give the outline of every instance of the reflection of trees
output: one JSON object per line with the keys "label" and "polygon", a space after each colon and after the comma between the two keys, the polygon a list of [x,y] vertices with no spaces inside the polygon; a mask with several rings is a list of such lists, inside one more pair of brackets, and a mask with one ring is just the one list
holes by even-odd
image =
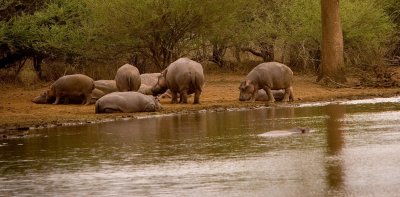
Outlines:
{"label": "reflection of trees", "polygon": [[340,119],[342,119],[345,113],[345,106],[339,105],[327,105],[326,108],[326,113],[329,117],[326,122],[327,126],[327,155],[328,159],[326,163],[327,180],[329,191],[338,192],[343,186],[344,180],[344,176],[342,162],[339,158],[343,147],[344,143],[341,127],[341,123]]}

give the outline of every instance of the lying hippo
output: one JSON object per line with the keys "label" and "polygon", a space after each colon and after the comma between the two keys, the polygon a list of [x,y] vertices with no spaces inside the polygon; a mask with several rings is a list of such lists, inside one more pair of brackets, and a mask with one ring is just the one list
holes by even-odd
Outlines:
{"label": "lying hippo", "polygon": [[91,96],[91,104],[94,104],[98,99],[107,94],[118,91],[115,80],[98,80],[94,82],[95,85],[95,89],[92,91]]}
{"label": "lying hippo", "polygon": [[157,84],[158,78],[161,74],[162,73],[145,73],[140,75],[141,80],[141,84],[139,89],[138,92],[148,95],[152,95],[152,91],[151,90],[153,86]]}
{"label": "lying hippo", "polygon": [[55,100],[53,104],[59,104],[61,99],[64,99],[64,103],[68,103],[70,98],[74,98],[78,97],[83,96],[82,104],[89,105],[91,98],[91,93],[94,88],[94,80],[86,75],[80,74],[75,74],[71,75],[68,75],[61,77],[52,84],[45,94],[47,102],[49,100],[53,97],[55,97]]}
{"label": "lying hippo", "polygon": [[293,73],[290,68],[283,64],[276,62],[269,62],[260,64],[254,68],[249,73],[239,87],[240,91],[239,100],[242,101],[255,101],[259,89],[264,89],[268,96],[268,100],[271,102],[275,101],[273,94],[271,90],[275,90],[284,89],[285,93],[282,101],[286,102],[294,100],[293,96],[292,85],[293,77]]}
{"label": "lying hippo", "polygon": [[[259,89],[255,100],[258,101],[268,101],[269,99],[268,95],[267,94],[264,89]],[[273,96],[276,101],[282,101],[283,97],[284,97],[285,91],[283,90],[271,90]]]}
{"label": "lying hippo", "polygon": [[153,86],[157,84],[158,78],[161,74],[162,73],[145,73],[140,75],[141,80],[141,84],[144,84],[152,87]]}
{"label": "lying hippo", "polygon": [[142,94],[138,92],[134,92],[130,91],[131,92],[114,92],[106,95],[97,100],[95,104],[95,113],[105,113],[122,112],[126,113],[137,112],[152,112],[160,110],[161,106],[159,102],[155,97]]}
{"label": "lying hippo", "polygon": [[202,91],[202,87],[204,83],[204,77],[202,65],[199,63],[189,59],[190,58],[180,58],[174,62],[169,65],[161,74],[158,79],[157,83],[152,89],[153,95],[156,96],[165,92],[169,89],[171,90],[172,98],[172,103],[178,103],[177,94],[179,93],[180,98],[179,103],[187,103],[187,95],[194,93],[195,95],[193,104],[197,104],[200,103],[200,95]]}
{"label": "lying hippo", "polygon": [[134,66],[129,64],[124,64],[126,65],[121,66],[117,71],[115,78],[116,85],[119,91],[123,92],[128,91],[136,91],[139,89],[141,82],[140,74],[138,69]]}
{"label": "lying hippo", "polygon": [[282,137],[287,136],[298,135],[308,133],[310,133],[310,129],[308,128],[307,128],[298,127],[287,130],[275,130],[260,134],[257,136],[264,137]]}
{"label": "lying hippo", "polygon": [[94,80],[95,89],[97,89],[105,93],[105,94],[109,94],[109,93],[118,91],[118,89],[116,85],[116,81],[114,80],[96,80],[95,82]]}

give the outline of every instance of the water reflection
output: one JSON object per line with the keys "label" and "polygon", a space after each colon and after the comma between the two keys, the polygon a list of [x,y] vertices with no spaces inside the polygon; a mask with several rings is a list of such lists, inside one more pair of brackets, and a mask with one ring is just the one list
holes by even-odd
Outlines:
{"label": "water reflection", "polygon": [[[400,153],[400,103],[377,104],[313,106],[296,108],[278,106],[269,108],[228,112],[208,112],[186,115],[180,115],[70,127],[66,127],[37,130],[33,137],[0,141],[0,196],[74,196],[183,196],[187,195],[218,196],[318,196],[395,196],[399,194],[400,174],[398,151]],[[295,127],[311,127],[315,132],[305,135],[275,138],[261,138],[256,135],[273,130],[289,129]]]}
{"label": "water reflection", "polygon": [[327,143],[327,150],[326,170],[327,174],[326,177],[329,188],[328,192],[336,193],[341,191],[343,187],[344,181],[343,162],[340,156],[343,148],[344,143],[342,127],[342,120],[346,112],[346,107],[343,105],[336,105],[332,104],[325,107],[327,116],[328,114],[328,118],[326,121],[327,131],[326,135]]}

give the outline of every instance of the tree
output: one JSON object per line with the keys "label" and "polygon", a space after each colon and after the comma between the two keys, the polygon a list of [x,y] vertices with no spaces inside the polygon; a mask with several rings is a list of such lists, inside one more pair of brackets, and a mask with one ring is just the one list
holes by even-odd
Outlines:
{"label": "tree", "polygon": [[[34,68],[37,73],[39,78],[42,78],[41,64],[43,59],[47,57],[57,57],[57,58],[82,54],[82,48],[88,37],[83,31],[87,15],[88,14],[84,3],[80,0],[56,0],[16,1],[10,0],[6,7],[9,11],[6,12],[8,17],[2,17],[0,21],[0,68],[7,68],[20,61],[24,62],[28,58],[32,59]],[[14,6],[21,7],[21,9],[16,9]]]}
{"label": "tree", "polygon": [[318,82],[322,79],[332,80],[338,82],[346,82],[346,79],[344,69],[343,44],[343,38],[341,22],[339,12],[339,0],[321,0],[321,8],[322,30],[321,55],[321,65],[317,80]]}

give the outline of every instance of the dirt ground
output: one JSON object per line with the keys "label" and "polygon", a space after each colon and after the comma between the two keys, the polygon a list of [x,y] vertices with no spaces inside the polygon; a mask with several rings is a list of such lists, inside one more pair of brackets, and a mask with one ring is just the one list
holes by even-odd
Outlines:
{"label": "dirt ground", "polygon": [[[170,104],[170,99],[162,99],[161,102],[163,108],[160,112],[146,113],[133,113],[95,114],[94,105],[85,106],[83,105],[68,105],[34,104],[30,100],[45,90],[49,83],[38,85],[38,88],[30,89],[9,85],[4,85],[0,87],[0,134],[11,131],[24,131],[29,129],[56,126],[75,124],[83,124],[129,118],[134,118],[142,116],[172,113],[187,113],[196,112],[200,110],[223,110],[229,108],[254,107],[266,104],[260,101],[252,102],[239,102],[238,99],[239,92],[238,88],[240,81],[244,79],[244,75],[234,74],[208,74],[200,100],[201,104],[197,105],[189,104]],[[398,95],[400,88],[328,88],[315,83],[315,77],[310,75],[296,75],[294,81],[294,89],[295,103],[315,101],[327,101],[343,99],[352,99],[372,97],[388,97]],[[191,96],[188,102],[193,102],[193,96]]]}

